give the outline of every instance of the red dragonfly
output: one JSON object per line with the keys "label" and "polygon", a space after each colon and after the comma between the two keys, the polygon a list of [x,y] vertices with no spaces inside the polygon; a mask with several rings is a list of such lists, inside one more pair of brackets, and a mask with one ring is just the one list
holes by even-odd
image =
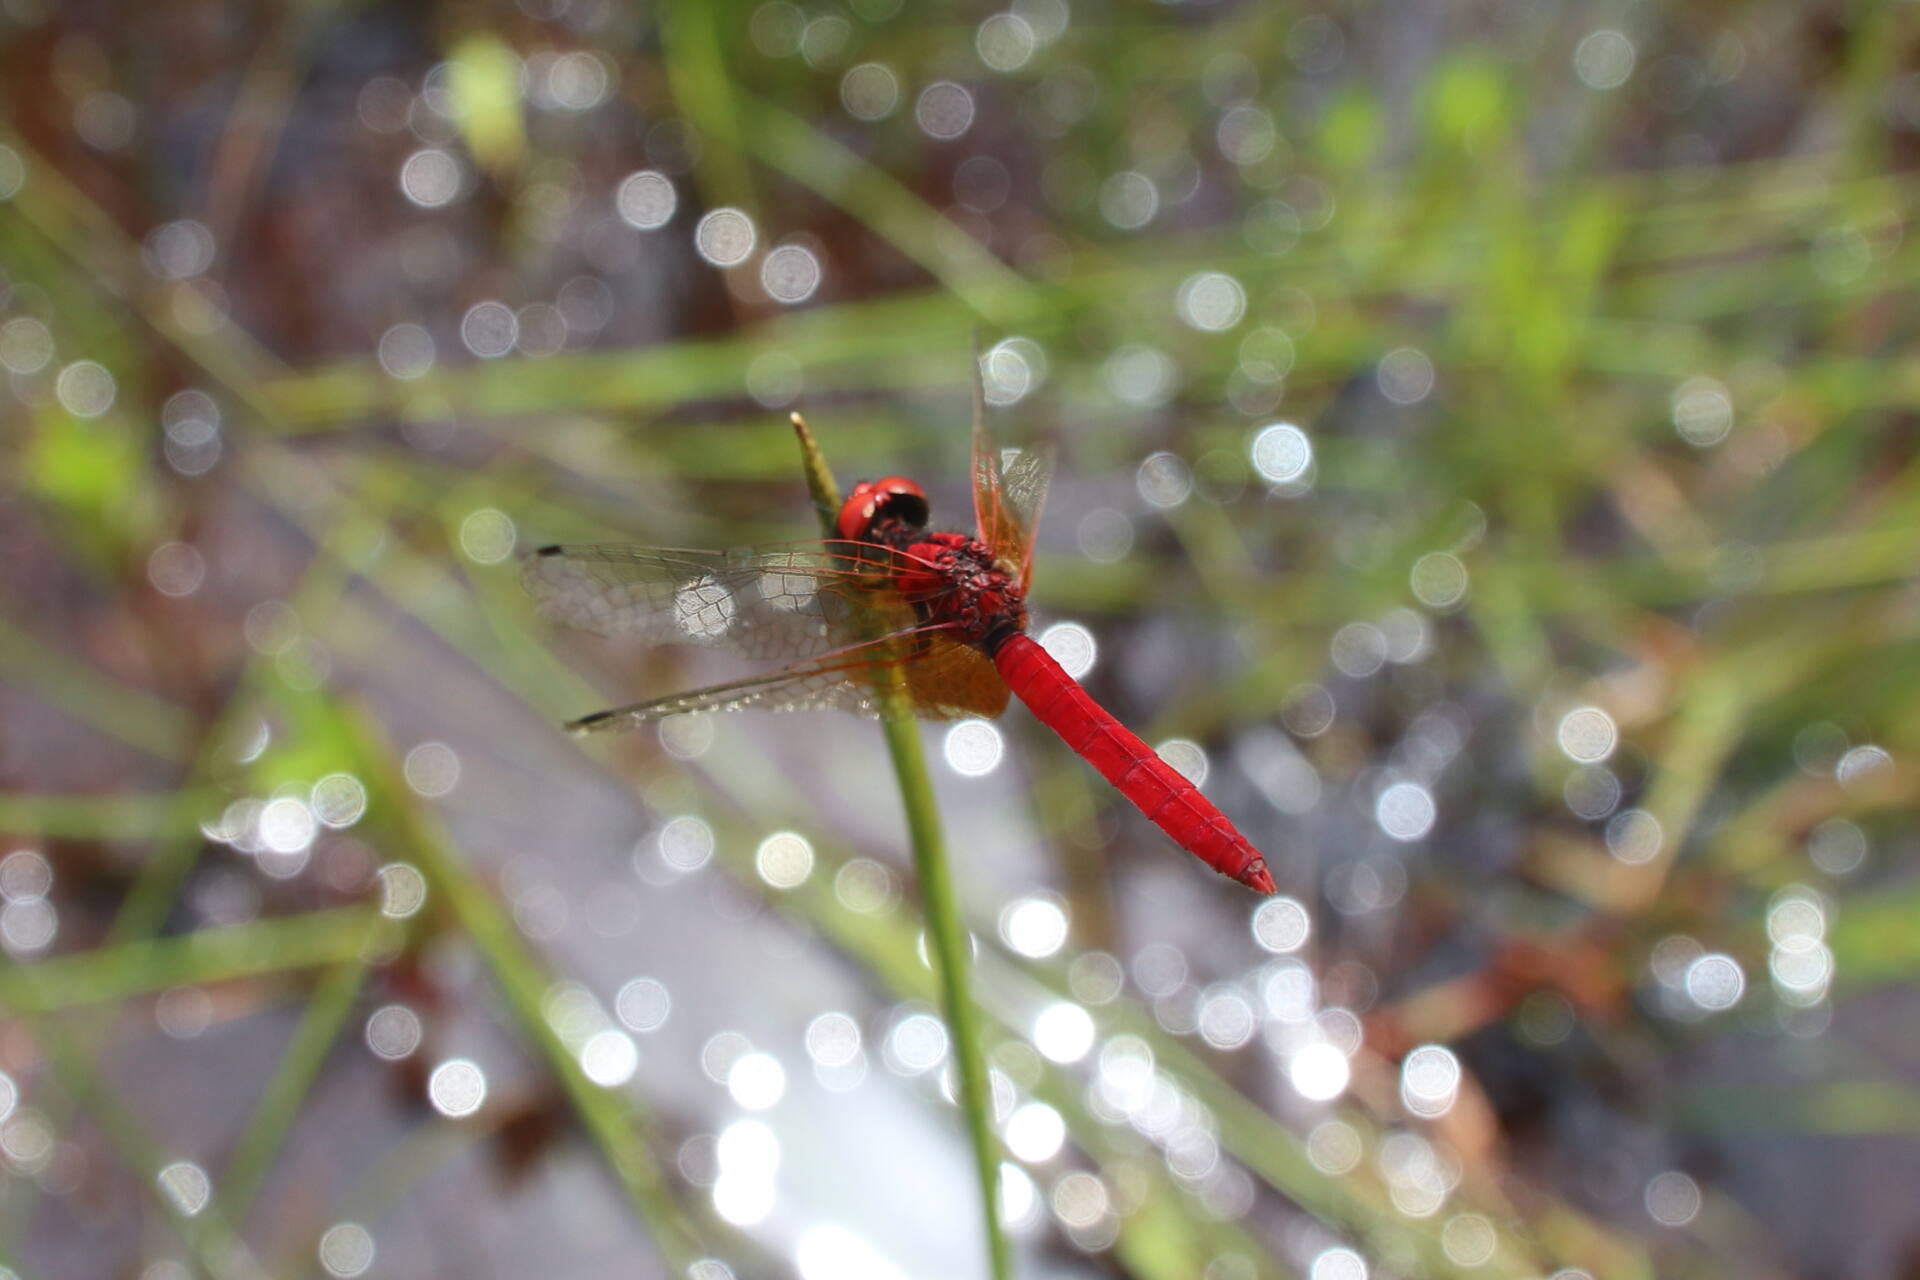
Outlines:
{"label": "red dragonfly", "polygon": [[566,726],[579,733],[626,729],[675,714],[751,707],[784,710],[833,706],[877,715],[890,674],[896,670],[918,716],[934,720],[999,715],[1012,693],[1177,843],[1223,874],[1265,894],[1277,888],[1260,853],[1196,787],[1092,698],[1026,631],[1033,533],[1051,469],[1046,454],[1029,449],[1003,465],[977,401],[972,455],[976,533],[928,531],[929,501],[921,485],[899,475],[857,484],[838,511],[837,538],[719,552],[598,545],[545,546],[526,560],[523,579],[546,618],[603,635],[636,637],[648,644],[711,644],[778,666],[762,674],[589,715]]}

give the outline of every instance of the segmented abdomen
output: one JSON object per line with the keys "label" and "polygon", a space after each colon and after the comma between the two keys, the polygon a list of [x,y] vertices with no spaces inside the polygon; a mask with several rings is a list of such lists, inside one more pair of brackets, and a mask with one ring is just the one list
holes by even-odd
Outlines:
{"label": "segmented abdomen", "polygon": [[1012,692],[1132,803],[1180,845],[1222,873],[1262,893],[1275,893],[1275,885],[1261,855],[1219,810],[1185,777],[1166,763],[1146,743],[1114,719],[1041,646],[1025,634],[1017,633],[1002,643],[992,656],[997,669]]}

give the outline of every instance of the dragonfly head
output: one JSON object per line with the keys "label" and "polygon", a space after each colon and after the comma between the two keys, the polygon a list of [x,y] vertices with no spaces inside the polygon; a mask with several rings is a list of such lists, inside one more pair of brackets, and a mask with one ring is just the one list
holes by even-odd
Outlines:
{"label": "dragonfly head", "polygon": [[915,526],[924,526],[930,515],[930,506],[925,492],[917,483],[904,477],[892,476],[873,481],[863,481],[857,484],[842,504],[837,520],[837,531],[840,537],[851,540],[865,540],[872,525],[883,516],[893,517]]}

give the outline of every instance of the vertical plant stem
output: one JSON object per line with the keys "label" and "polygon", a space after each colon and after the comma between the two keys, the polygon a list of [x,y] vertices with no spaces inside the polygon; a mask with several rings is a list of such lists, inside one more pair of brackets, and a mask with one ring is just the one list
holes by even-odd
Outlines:
{"label": "vertical plant stem", "polygon": [[[966,1118],[981,1190],[983,1223],[991,1272],[995,1280],[1007,1280],[1012,1275],[1010,1255],[998,1215],[1000,1154],[993,1130],[992,1102],[979,1016],[970,994],[971,941],[960,914],[930,778],[910,702],[898,671],[888,671],[883,689],[882,727],[901,792],[916,871],[921,885],[930,956],[937,974],[958,1077],[958,1101]],[[803,419],[796,412],[791,419],[799,441],[809,490],[826,535],[834,538],[839,496],[836,482]]]}
{"label": "vertical plant stem", "polygon": [[968,1123],[982,1195],[984,1223],[993,1276],[1001,1280],[1011,1275],[1010,1257],[998,1213],[999,1150],[993,1130],[992,1102],[977,1012],[970,993],[971,941],[960,914],[918,729],[898,684],[890,691],[882,727],[900,786],[924,903],[924,915],[959,1077],[959,1098]]}

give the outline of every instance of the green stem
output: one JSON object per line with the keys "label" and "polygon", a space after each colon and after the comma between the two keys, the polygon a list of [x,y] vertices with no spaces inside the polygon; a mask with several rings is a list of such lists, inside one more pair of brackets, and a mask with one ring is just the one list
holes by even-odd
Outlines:
{"label": "green stem", "polygon": [[1008,1246],[998,1214],[999,1148],[993,1131],[991,1095],[977,1010],[970,993],[971,941],[960,914],[931,783],[917,727],[900,688],[891,689],[882,726],[901,791],[910,834],[915,865],[922,891],[926,924],[940,982],[943,1006],[959,1078],[959,1099],[967,1120],[979,1178],[992,1275],[999,1280],[1012,1275]]}
{"label": "green stem", "polygon": [[179,761],[189,728],[188,717],[176,704],[113,679],[59,648],[46,644],[8,618],[0,617],[0,654],[11,679],[59,709],[115,738],[164,760]]}
{"label": "green stem", "polygon": [[[1012,1275],[1010,1255],[998,1214],[1000,1153],[993,1131],[992,1105],[979,1015],[970,993],[971,941],[962,921],[945,850],[936,801],[911,707],[898,672],[890,672],[884,688],[882,727],[901,792],[917,875],[921,885],[931,957],[939,978],[943,1008],[958,1076],[958,1101],[967,1120],[981,1191],[984,1226],[993,1280],[1005,1280]],[[799,441],[808,488],[827,537],[834,537],[839,500],[837,485],[803,419],[796,412],[791,419]]]}
{"label": "green stem", "polygon": [[0,967],[0,1012],[17,1016],[65,1011],[79,1006],[115,1002],[175,987],[278,974],[306,968],[360,963],[366,950],[390,944],[402,929],[364,907],[344,907],[213,929],[168,938],[132,940],[23,965]]}
{"label": "green stem", "polygon": [[276,1155],[320,1071],[367,978],[368,969],[358,958],[331,968],[317,986],[281,1062],[236,1145],[221,1182],[221,1200],[231,1221],[244,1226]]}

